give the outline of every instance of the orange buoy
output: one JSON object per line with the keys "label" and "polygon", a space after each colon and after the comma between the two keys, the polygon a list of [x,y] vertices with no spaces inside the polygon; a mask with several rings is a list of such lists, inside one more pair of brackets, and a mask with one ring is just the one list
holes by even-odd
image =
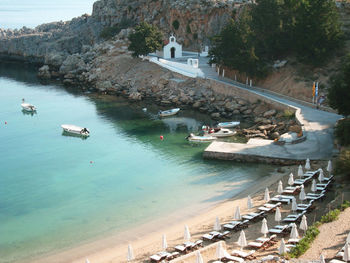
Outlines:
{"label": "orange buoy", "polygon": [[160,135],[160,140],[163,140],[164,139],[163,135]]}

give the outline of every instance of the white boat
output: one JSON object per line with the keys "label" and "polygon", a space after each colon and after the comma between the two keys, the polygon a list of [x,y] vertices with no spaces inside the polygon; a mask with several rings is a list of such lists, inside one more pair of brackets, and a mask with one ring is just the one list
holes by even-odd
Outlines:
{"label": "white boat", "polygon": [[236,131],[234,131],[224,128],[216,128],[211,130],[213,131],[211,133],[210,130],[208,134],[215,137],[219,138],[228,137],[232,136],[236,134]]}
{"label": "white boat", "polygon": [[239,125],[241,123],[238,121],[234,121],[230,122],[224,122],[218,123],[217,127],[224,128],[229,128],[234,127]]}
{"label": "white boat", "polygon": [[210,135],[198,136],[197,136],[192,133],[186,138],[186,139],[191,142],[201,142],[205,143],[207,142],[211,142],[217,139],[216,137]]}
{"label": "white boat", "polygon": [[24,99],[22,99],[22,103],[21,105],[22,109],[29,112],[33,112],[36,111],[36,107],[34,105],[27,103],[26,104]]}
{"label": "white boat", "polygon": [[90,132],[87,128],[83,128],[78,126],[66,124],[61,125],[61,126],[65,132],[78,135],[85,136],[89,136]]}
{"label": "white boat", "polygon": [[175,115],[180,111],[180,108],[176,108],[172,109],[164,111],[159,111],[158,114],[160,117],[165,117]]}

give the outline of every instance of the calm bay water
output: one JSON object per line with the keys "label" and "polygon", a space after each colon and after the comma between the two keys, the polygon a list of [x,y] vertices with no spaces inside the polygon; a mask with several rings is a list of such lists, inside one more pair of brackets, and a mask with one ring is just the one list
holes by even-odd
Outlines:
{"label": "calm bay water", "polygon": [[[34,70],[14,64],[0,64],[0,256],[0,262],[10,262],[29,257],[37,256],[58,249],[74,245],[108,233],[121,231],[141,223],[147,222],[170,211],[189,208],[192,204],[211,205],[232,195],[247,187],[271,171],[271,167],[260,165],[249,165],[202,160],[201,155],[205,145],[193,146],[184,139],[189,132],[197,129],[209,121],[205,115],[183,110],[179,116],[162,120],[156,117],[157,107],[148,105],[148,113],[141,111],[145,105],[133,104],[113,96],[100,96],[70,91],[59,85],[42,85],[37,81]],[[88,127],[91,131],[91,136],[84,140],[78,137],[63,136],[60,125],[65,123]],[[22,97],[38,107],[37,114],[32,115],[23,113],[20,107]],[[229,184],[240,182],[239,186],[232,189]],[[164,141],[160,140],[159,135],[164,135]]]}
{"label": "calm bay water", "polygon": [[54,1],[42,0],[0,0],[0,28],[21,28],[24,26],[31,28],[43,23],[47,23],[55,21],[66,21],[78,16],[80,16],[85,13],[91,14],[93,3],[97,0],[73,0],[75,1],[67,0]]}

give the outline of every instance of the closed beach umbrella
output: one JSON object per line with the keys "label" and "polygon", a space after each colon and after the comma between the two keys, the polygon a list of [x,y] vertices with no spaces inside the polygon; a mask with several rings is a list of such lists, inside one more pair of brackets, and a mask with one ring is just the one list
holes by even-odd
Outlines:
{"label": "closed beach umbrella", "polygon": [[247,207],[248,209],[252,209],[254,207],[253,202],[250,196],[251,195],[248,195],[247,202]]}
{"label": "closed beach umbrella", "polygon": [[350,243],[350,231],[349,233],[346,240],[347,243]]}
{"label": "closed beach umbrella", "polygon": [[277,207],[275,213],[275,221],[277,221],[279,223],[281,220],[281,213],[279,207]]}
{"label": "closed beach umbrella", "polygon": [[90,263],[91,262],[87,259],[86,258],[86,263]]}
{"label": "closed beach umbrella", "polygon": [[344,253],[343,258],[344,261],[350,261],[350,254],[349,243],[346,242],[344,249]]}
{"label": "closed beach umbrella", "polygon": [[330,160],[329,159],[328,164],[326,169],[330,174],[332,171],[332,161]]}
{"label": "closed beach umbrella", "polygon": [[191,238],[190,232],[188,227],[189,226],[185,225],[184,230],[184,239],[185,241],[189,241]]}
{"label": "closed beach umbrella", "polygon": [[220,222],[218,217],[217,216],[215,221],[213,230],[218,231],[222,230],[221,229],[221,227]]}
{"label": "closed beach umbrella", "polygon": [[131,244],[129,244],[128,247],[127,261],[131,261],[135,259],[133,251]]}
{"label": "closed beach umbrella", "polygon": [[201,255],[200,251],[197,250],[196,255],[196,263],[204,263],[203,259]]}
{"label": "closed beach umbrella", "polygon": [[303,214],[302,218],[299,228],[305,232],[307,229],[308,228],[306,216],[304,215]]}
{"label": "closed beach umbrella", "polygon": [[303,202],[305,199],[306,201],[306,196],[305,191],[303,183],[301,186],[301,190],[299,194],[299,199]]}
{"label": "closed beach umbrella", "polygon": [[242,251],[243,249],[243,247],[247,246],[247,242],[245,234],[246,233],[242,230],[241,230],[239,238],[237,243],[241,248]]}
{"label": "closed beach umbrella", "polygon": [[298,170],[298,175],[299,177],[303,176],[304,172],[303,173],[303,169],[301,165],[299,165]]}
{"label": "closed beach umbrella", "polygon": [[314,178],[312,181],[311,190],[312,192],[316,192],[317,190],[316,181]]}
{"label": "closed beach umbrella", "polygon": [[297,232],[297,227],[295,223],[293,223],[292,226],[291,234],[290,235],[290,239],[298,239],[299,237],[298,230]]}
{"label": "closed beach umbrella", "polygon": [[268,232],[269,232],[267,224],[267,220],[264,218],[262,221],[261,233],[265,235],[264,236],[265,238]]}
{"label": "closed beach umbrella", "polygon": [[279,254],[282,255],[286,253],[287,253],[286,245],[283,237],[281,240],[281,241],[279,249]]}
{"label": "closed beach umbrella", "polygon": [[291,187],[294,183],[294,178],[293,173],[290,173],[288,181],[288,183]]}
{"label": "closed beach umbrella", "polygon": [[282,181],[279,181],[278,186],[277,192],[280,194],[284,193],[283,192],[283,186]]}
{"label": "closed beach umbrella", "polygon": [[292,199],[292,208],[291,209],[293,212],[297,211],[297,206],[296,199],[294,196]]}
{"label": "closed beach umbrella", "polygon": [[236,220],[241,220],[240,208],[241,207],[237,206],[235,211],[234,218]]}
{"label": "closed beach umbrella", "polygon": [[264,200],[265,202],[269,202],[270,198],[269,192],[268,188],[265,189]]}
{"label": "closed beach umbrella", "polygon": [[306,159],[305,168],[306,170],[310,170],[311,168],[310,162],[309,158]]}
{"label": "closed beach umbrella", "polygon": [[323,255],[322,253],[320,256],[320,263],[326,263],[325,260],[324,256]]}
{"label": "closed beach umbrella", "polygon": [[166,236],[164,233],[162,236],[162,248],[164,251],[168,248]]}
{"label": "closed beach umbrella", "polygon": [[225,254],[224,256],[225,251],[223,247],[222,242],[218,242],[216,249],[216,258],[221,259],[225,256]]}
{"label": "closed beach umbrella", "polygon": [[324,181],[324,173],[321,167],[319,170],[319,174],[318,179],[322,184],[322,181]]}

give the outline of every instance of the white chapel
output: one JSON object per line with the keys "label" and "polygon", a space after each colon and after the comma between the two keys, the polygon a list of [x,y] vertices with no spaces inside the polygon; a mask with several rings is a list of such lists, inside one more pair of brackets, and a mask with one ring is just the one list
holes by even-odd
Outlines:
{"label": "white chapel", "polygon": [[164,46],[163,49],[163,58],[166,59],[174,58],[178,58],[182,57],[182,45],[176,42],[176,39],[174,35],[171,35],[169,38],[169,43]]}

